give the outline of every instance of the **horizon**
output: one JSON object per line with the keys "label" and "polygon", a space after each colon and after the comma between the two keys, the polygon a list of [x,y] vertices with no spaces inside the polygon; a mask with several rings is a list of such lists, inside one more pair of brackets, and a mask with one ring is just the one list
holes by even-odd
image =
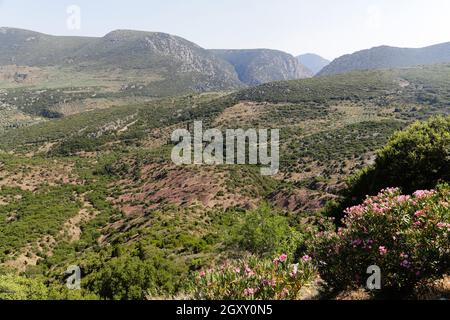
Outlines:
{"label": "horizon", "polygon": [[[261,48],[283,51],[296,56],[308,53],[316,54],[330,60],[365,49],[382,46],[389,46],[405,48],[420,48],[450,41],[446,30],[450,30],[450,23],[445,14],[450,11],[450,2],[443,0],[414,0],[410,1],[366,0],[361,1],[349,0],[344,3],[336,3],[325,0],[320,0],[313,3],[308,1],[287,0],[281,5],[275,0],[249,0],[245,2],[234,0],[221,3],[204,0],[192,0],[189,4],[179,0],[173,0],[162,4],[155,1],[131,0],[127,2],[99,0],[93,3],[86,0],[68,1],[64,0],[56,4],[49,0],[43,0],[38,3],[28,0],[0,0],[0,24],[13,28],[25,29],[52,35],[101,37],[111,31],[124,29],[166,33],[179,36],[193,42],[206,49],[250,49]],[[71,14],[68,10],[72,6],[76,6],[80,12],[80,28],[68,29],[67,20]]]}
{"label": "horizon", "polygon": [[[315,52],[305,52],[297,54],[293,54],[289,52],[284,51],[280,49],[263,47],[249,48],[227,48],[223,47],[213,48],[202,47],[203,49],[210,50],[268,50],[279,51],[284,52],[290,54],[295,57],[306,55],[317,55],[330,61],[337,59],[345,55],[350,55],[364,50],[368,50],[379,47],[391,47],[403,49],[420,49],[449,42],[449,41],[444,42],[428,44],[424,46],[418,47],[405,47],[390,45],[384,45],[382,44],[374,47],[362,48],[352,52],[345,53],[342,55],[332,59],[329,59]],[[0,29],[13,29],[34,32],[50,36],[61,37],[73,37],[96,38],[101,38],[112,32],[119,31],[130,31],[150,33],[158,33],[169,34],[173,36],[181,37],[179,35],[166,32],[162,31],[146,30],[130,29],[114,29],[102,35],[96,36],[70,35],[53,34],[44,32],[38,30],[34,30],[15,27],[7,26],[0,26]],[[198,45],[198,44],[189,39],[182,37],[183,39],[190,41]]]}

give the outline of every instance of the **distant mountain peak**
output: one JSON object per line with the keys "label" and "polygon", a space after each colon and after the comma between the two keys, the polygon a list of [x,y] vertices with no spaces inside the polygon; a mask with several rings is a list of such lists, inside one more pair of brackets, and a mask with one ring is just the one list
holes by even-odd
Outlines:
{"label": "distant mountain peak", "polygon": [[345,55],[336,59],[322,70],[318,75],[330,75],[359,70],[388,69],[392,68],[409,67],[420,65],[426,65],[444,63],[450,62],[450,42],[419,48],[406,48],[394,47],[385,45],[359,51],[352,54]]}
{"label": "distant mountain peak", "polygon": [[330,63],[330,61],[316,54],[310,53],[306,53],[308,54],[303,54],[297,57],[300,63],[304,65],[309,69],[315,74],[319,72],[326,66]]}
{"label": "distant mountain peak", "polygon": [[210,50],[216,55],[233,65],[241,81],[246,84],[252,86],[275,81],[301,79],[313,76],[312,72],[303,65],[293,56],[283,51],[268,49],[223,49],[221,50]]}

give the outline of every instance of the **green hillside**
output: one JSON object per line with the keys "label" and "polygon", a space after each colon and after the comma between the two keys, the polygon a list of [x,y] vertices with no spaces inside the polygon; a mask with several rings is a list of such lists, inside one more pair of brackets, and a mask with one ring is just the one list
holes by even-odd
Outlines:
{"label": "green hillside", "polygon": [[[103,92],[102,98],[112,99],[117,105],[54,118],[0,132],[0,289],[0,298],[12,291],[15,299],[34,292],[44,299],[152,299],[156,298],[249,299],[247,288],[258,288],[257,298],[274,299],[320,298],[320,290],[345,290],[341,286],[361,286],[353,279],[338,276],[344,262],[338,254],[329,254],[327,250],[335,244],[349,257],[356,257],[352,264],[352,270],[378,258],[393,278],[403,279],[400,288],[391,285],[391,290],[407,290],[408,297],[418,298],[414,290],[424,281],[441,279],[449,269],[444,252],[448,252],[448,234],[444,233],[448,222],[448,178],[445,173],[433,181],[443,184],[417,201],[412,195],[403,205],[396,203],[401,191],[383,194],[372,202],[390,201],[386,219],[402,216],[399,224],[389,223],[377,216],[374,208],[363,205],[368,215],[359,229],[350,216],[341,239],[335,231],[339,222],[324,214],[335,208],[345,195],[348,179],[360,170],[379,163],[376,151],[380,149],[397,150],[396,138],[384,147],[392,137],[403,137],[409,133],[397,133],[417,121],[450,114],[450,65],[379,71],[354,72],[343,75],[271,83],[234,92],[192,94],[144,100],[136,93],[134,103],[127,102],[121,94]],[[170,159],[172,131],[191,127],[194,120],[203,120],[204,128],[280,128],[280,174],[268,177],[260,176],[259,165],[177,166]],[[72,292],[65,288],[64,272],[71,265],[80,265],[83,275],[81,292]],[[411,264],[423,261],[424,275],[419,276],[400,267],[396,260],[403,250],[411,250]],[[371,251],[357,251],[369,242],[351,244],[371,222],[376,223]],[[258,276],[278,281],[275,289],[249,276],[246,266]],[[24,101],[39,105],[22,92],[19,106],[27,114],[34,114]],[[418,221],[425,228],[418,230],[416,211],[429,209],[431,219]],[[85,99],[80,92],[66,87],[64,95],[70,95],[76,101]],[[299,277],[291,277],[290,262],[299,262]],[[411,143],[407,152],[420,155],[421,145]],[[404,232],[397,246],[385,237],[391,239],[396,232]],[[44,95],[49,100],[61,91],[49,89]],[[391,260],[381,260],[380,251],[392,252]],[[314,282],[319,274],[329,281],[329,285]],[[319,258],[334,267],[324,271]],[[302,288],[315,288],[317,293],[308,295]],[[448,130],[439,123],[439,132]],[[11,106],[16,101],[3,98]],[[413,283],[412,289],[402,283]],[[425,251],[413,249],[427,246]]]}

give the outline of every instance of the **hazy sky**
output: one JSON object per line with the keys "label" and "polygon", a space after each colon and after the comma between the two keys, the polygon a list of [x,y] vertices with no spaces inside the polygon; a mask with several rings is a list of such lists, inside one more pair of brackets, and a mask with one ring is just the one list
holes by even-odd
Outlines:
{"label": "hazy sky", "polygon": [[[132,29],[167,32],[184,37],[206,48],[269,48],[282,50],[295,55],[308,52],[316,53],[330,59],[362,49],[385,44],[406,47],[418,47],[450,41],[450,0],[253,0],[86,0],[0,0],[0,26],[24,28],[51,34],[101,36],[114,29]],[[71,30],[67,26],[68,13],[66,8],[71,5],[77,5],[81,10],[80,29]]]}

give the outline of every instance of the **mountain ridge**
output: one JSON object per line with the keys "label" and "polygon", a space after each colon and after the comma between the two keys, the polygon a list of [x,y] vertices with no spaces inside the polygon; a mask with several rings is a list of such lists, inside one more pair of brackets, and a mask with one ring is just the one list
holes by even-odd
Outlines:
{"label": "mountain ridge", "polygon": [[328,60],[324,58],[319,55],[312,53],[306,53],[308,54],[304,54],[297,56],[298,60],[315,74],[316,74],[321,71],[324,67],[328,65],[331,61]]}
{"label": "mountain ridge", "polygon": [[421,65],[426,65],[444,63],[450,62],[450,42],[447,42],[419,48],[406,48],[387,46],[385,45],[359,51],[352,54],[347,54],[336,59],[318,73],[318,76],[329,75],[359,70],[387,69],[392,68],[409,67]]}
{"label": "mountain ridge", "polygon": [[299,62],[291,55],[283,51],[268,49],[214,49],[210,51],[228,62],[234,66],[240,80],[246,84],[252,86],[274,81],[293,80],[311,77],[314,74]]}
{"label": "mountain ridge", "polygon": [[156,78],[172,82],[180,82],[180,93],[186,93],[190,90],[201,91],[235,89],[280,80],[290,80],[311,77],[313,74],[290,54],[277,50],[261,49],[235,50],[208,50],[184,38],[169,33],[116,29],[100,37],[57,36],[29,30],[5,27],[0,27],[0,66],[13,65],[35,67],[67,67],[79,70],[109,71],[114,70],[146,70],[146,74],[154,74]]}

